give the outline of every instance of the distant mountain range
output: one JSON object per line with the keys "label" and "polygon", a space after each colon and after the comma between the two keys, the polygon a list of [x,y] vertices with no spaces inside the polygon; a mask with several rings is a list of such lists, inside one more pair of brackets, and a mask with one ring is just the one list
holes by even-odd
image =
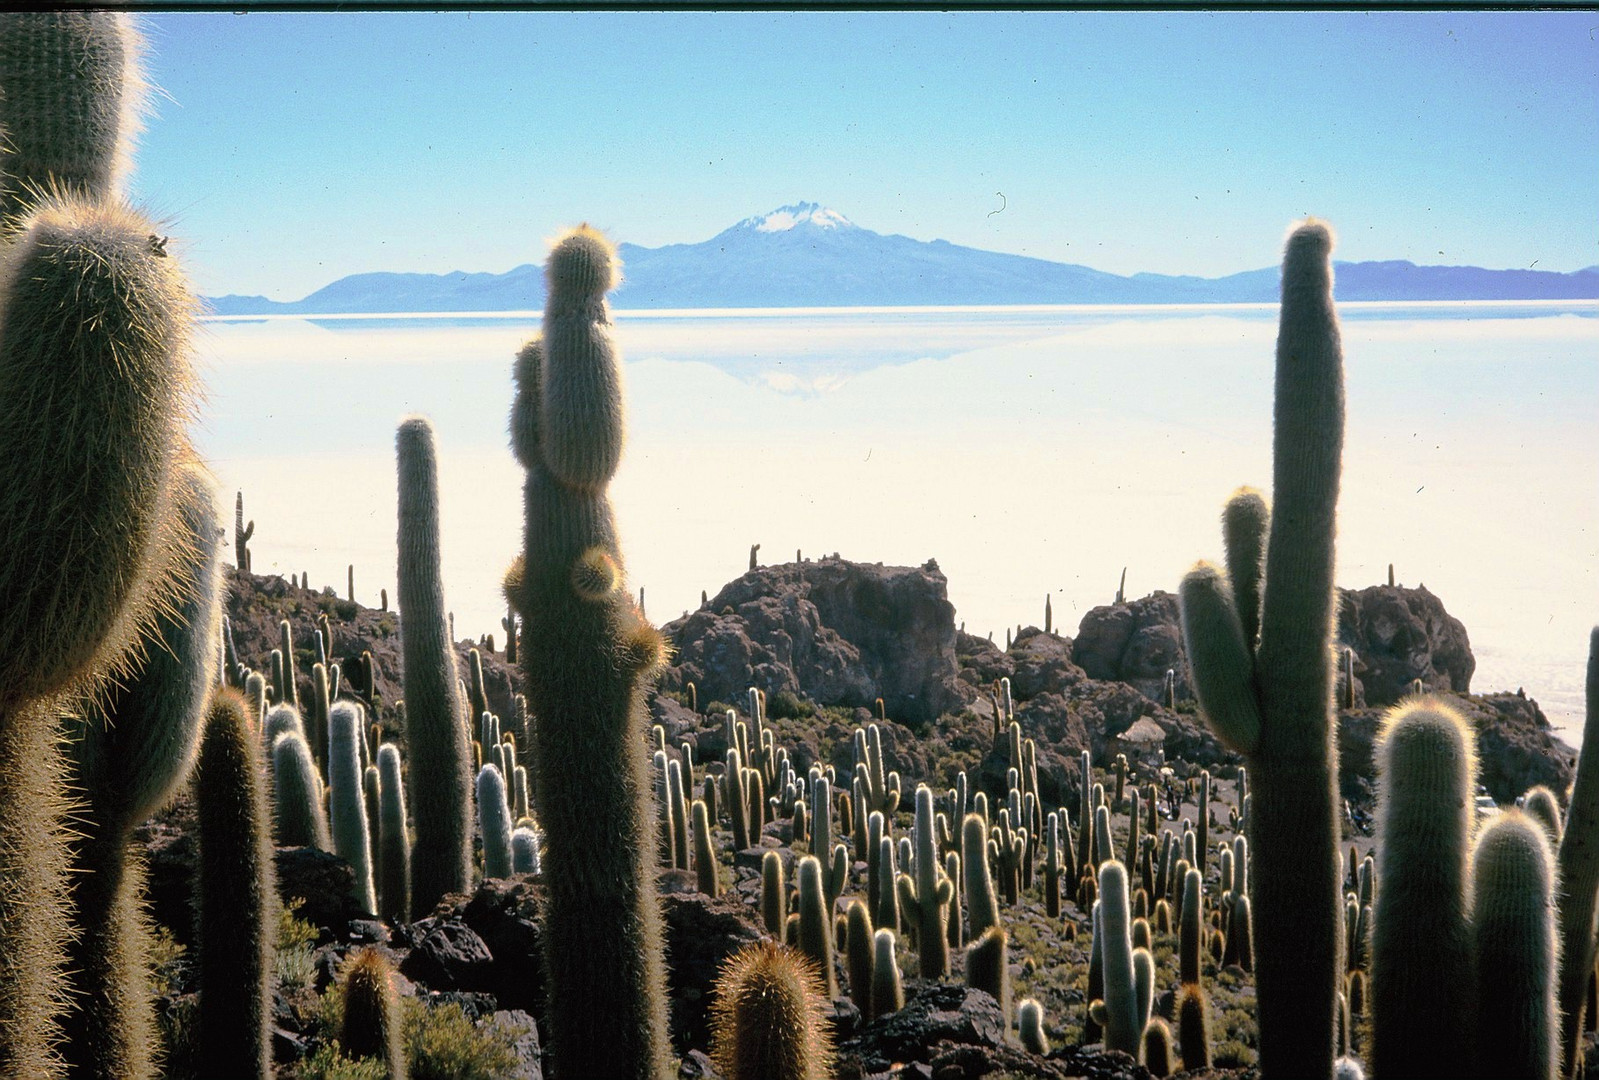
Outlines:
{"label": "distant mountain range", "polygon": [[[648,248],[622,243],[624,283],[611,297],[614,306],[621,309],[1055,304],[1233,303],[1277,301],[1279,270],[1273,266],[1213,279],[1143,273],[1123,277],[1082,266],[873,232],[813,203],[800,203],[744,220],[703,242]],[[544,304],[543,267],[528,262],[503,273],[368,273],[346,276],[295,302],[278,302],[259,296],[225,295],[207,300],[218,315],[480,312],[540,309]],[[1335,263],[1337,298],[1344,301],[1599,299],[1599,266],[1568,273],[1452,266],[1419,266],[1408,261]]]}

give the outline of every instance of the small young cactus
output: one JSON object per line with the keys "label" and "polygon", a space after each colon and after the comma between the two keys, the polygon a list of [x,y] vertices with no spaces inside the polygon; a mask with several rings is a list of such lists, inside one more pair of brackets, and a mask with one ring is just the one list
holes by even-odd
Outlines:
{"label": "small young cactus", "polygon": [[967,986],[988,992],[995,999],[1008,1026],[1011,1013],[1010,984],[1006,958],[1007,935],[1002,927],[996,924],[989,927],[967,948],[965,964],[965,980]]}
{"label": "small young cactus", "polygon": [[1202,987],[1196,982],[1182,984],[1176,1004],[1180,1050],[1184,1069],[1190,1071],[1209,1068],[1211,1064],[1211,1051],[1209,1029],[1208,1004]]}
{"label": "small young cactus", "polygon": [[1478,835],[1473,855],[1473,902],[1471,925],[1475,971],[1475,1019],[1469,1022],[1477,1033],[1477,1074],[1486,1077],[1552,1077],[1559,1063],[1559,1044],[1553,856],[1543,823],[1528,815],[1509,809],[1494,818]]}
{"label": "small young cactus", "polygon": [[272,744],[271,755],[273,777],[274,829],[277,843],[284,846],[309,846],[329,852],[333,847],[326,813],[324,809],[322,783],[305,738],[299,731],[290,729],[280,734]]}
{"label": "small young cactus", "polygon": [[1377,880],[1371,941],[1371,1039],[1366,1056],[1376,1076],[1459,1077],[1469,1073],[1472,1053],[1469,845],[1472,837],[1477,769],[1474,732],[1457,712],[1435,699],[1411,698],[1388,711],[1378,734]]}
{"label": "small young cactus", "polygon": [[904,996],[901,975],[895,954],[895,935],[890,929],[876,930],[873,940],[873,961],[871,987],[871,1016],[875,1018],[899,1011],[904,1006]]}
{"label": "small young cactus", "polygon": [[512,873],[511,842],[512,823],[503,776],[496,765],[485,764],[478,773],[475,788],[486,878],[506,878]]}
{"label": "small young cactus", "polygon": [[217,691],[208,710],[196,773],[196,808],[199,825],[198,923],[200,1008],[198,1040],[199,1074],[209,1076],[251,1076],[266,1080],[273,1074],[270,1030],[272,969],[278,918],[274,853],[268,826],[266,786],[258,745],[246,718],[244,701],[235,691]]}
{"label": "small young cactus", "polygon": [[1047,1055],[1050,1051],[1049,1041],[1043,1029],[1043,1006],[1034,998],[1024,998],[1017,1002],[1017,1011],[1018,1033],[1023,1049],[1038,1055]]}
{"label": "small young cactus", "polygon": [[541,866],[537,833],[531,827],[521,826],[513,830],[511,837],[512,869],[514,874],[540,874]]}
{"label": "small young cactus", "polygon": [[407,1060],[403,1045],[401,1015],[390,965],[380,950],[368,947],[356,952],[347,963],[343,980],[343,1007],[338,1039],[344,1053],[353,1059],[376,1058],[382,1060],[387,1080],[406,1080],[408,1072]]}
{"label": "small young cactus", "polygon": [[377,759],[381,782],[380,828],[381,848],[379,854],[378,896],[381,915],[395,923],[409,922],[411,913],[410,894],[410,840],[407,829],[405,797],[401,774],[401,763],[398,747],[385,742],[378,747]]}
{"label": "small young cactus", "polygon": [[376,913],[377,907],[373,878],[362,774],[357,744],[364,721],[358,706],[348,702],[341,702],[330,712],[329,765],[330,825],[335,853],[350,863],[354,874],[354,898],[365,912]]}
{"label": "small young cactus", "polygon": [[720,895],[720,880],[716,855],[712,841],[709,817],[705,801],[694,800],[691,809],[694,859],[698,890],[706,896],[713,897]]}
{"label": "small young cactus", "polygon": [[826,901],[819,861],[813,856],[804,856],[797,865],[799,930],[798,944],[802,952],[817,964],[828,1000],[836,996],[836,980],[833,961],[834,953],[833,925]]}
{"label": "small young cactus", "polygon": [[1141,1061],[1152,1076],[1158,1079],[1170,1076],[1173,1070],[1173,1050],[1171,1030],[1165,1020],[1159,1017],[1153,1017],[1143,1031]]}
{"label": "small young cactus", "polygon": [[786,929],[788,917],[784,869],[782,859],[778,852],[769,850],[763,855],[761,871],[761,908],[763,922],[767,930],[780,945],[786,943]]}
{"label": "small young cactus", "polygon": [[833,1056],[825,989],[811,962],[798,952],[767,941],[748,946],[727,959],[717,979],[713,1004],[712,1057],[725,1080],[828,1080]]}

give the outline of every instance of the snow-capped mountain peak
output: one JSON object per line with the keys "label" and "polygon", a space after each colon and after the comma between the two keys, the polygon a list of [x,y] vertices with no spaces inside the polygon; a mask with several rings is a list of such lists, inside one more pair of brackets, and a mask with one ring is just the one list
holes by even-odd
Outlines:
{"label": "snow-capped mountain peak", "polygon": [[750,228],[763,233],[786,232],[801,226],[809,226],[826,230],[854,228],[854,224],[837,211],[822,207],[818,204],[806,202],[785,206],[766,214],[748,218],[739,223],[739,227]]}

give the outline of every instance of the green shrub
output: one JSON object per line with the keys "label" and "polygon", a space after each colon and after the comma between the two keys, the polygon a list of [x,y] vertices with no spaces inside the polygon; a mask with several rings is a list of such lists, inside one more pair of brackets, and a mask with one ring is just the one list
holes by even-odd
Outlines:
{"label": "green shrub", "polygon": [[517,1032],[502,1025],[476,1027],[457,1003],[451,1003],[430,1009],[414,999],[405,1000],[405,1042],[411,1070],[411,1080],[499,1080],[513,1071],[518,1062],[514,1048]]}
{"label": "green shrub", "polygon": [[289,1080],[386,1080],[388,1074],[382,1062],[376,1058],[368,1058],[353,1060],[346,1058],[335,1044],[327,1043],[319,1047],[308,1057],[286,1072]]}
{"label": "green shrub", "polygon": [[786,690],[768,696],[766,707],[766,716],[775,719],[804,719],[813,716],[816,711],[815,705],[810,701]]}

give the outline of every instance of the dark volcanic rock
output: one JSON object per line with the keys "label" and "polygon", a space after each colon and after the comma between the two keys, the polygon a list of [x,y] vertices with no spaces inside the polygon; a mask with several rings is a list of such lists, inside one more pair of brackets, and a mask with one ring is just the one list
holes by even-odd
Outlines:
{"label": "dark volcanic rock", "polygon": [[354,873],[349,863],[335,855],[309,847],[277,848],[276,859],[279,893],[285,902],[294,897],[305,901],[298,914],[304,920],[320,927],[332,927],[343,931],[352,920],[369,915],[353,897]]}
{"label": "dark volcanic rock", "polygon": [[[1535,702],[1517,693],[1499,693],[1480,696],[1443,693],[1437,696],[1461,712],[1471,723],[1477,737],[1480,782],[1499,804],[1508,804],[1534,784],[1544,784],[1563,798],[1575,772],[1576,752],[1559,740]],[[1384,709],[1367,708],[1341,712],[1339,720],[1340,779],[1344,797],[1355,803],[1369,804],[1375,796],[1376,783],[1373,748]]]}
{"label": "dark volcanic rock", "polygon": [[761,936],[751,921],[753,909],[729,894],[714,899],[695,892],[663,894],[662,905],[666,934],[672,1037],[676,1047],[705,1046],[709,1038],[709,1010],[712,989],[723,962],[740,948],[760,940]]}
{"label": "dark volcanic rock", "polygon": [[751,570],[722,589],[706,606],[662,628],[673,643],[679,663],[666,674],[663,685],[676,689],[693,680],[703,706],[713,700],[740,702],[751,684],[771,695],[785,690],[823,704],[869,707],[881,696],[890,716],[921,724],[970,701],[973,691],[956,677],[954,610],[947,598],[947,582],[933,560],[918,568],[892,567],[827,558],[816,562],[792,563]]}
{"label": "dark volcanic rock", "polygon": [[1192,696],[1181,634],[1177,596],[1158,590],[1151,595],[1126,603],[1095,607],[1084,615],[1072,645],[1071,659],[1093,679],[1121,681],[1132,685],[1152,700],[1160,700],[1167,670],[1175,671],[1177,683],[1176,693],[1179,700]]}
{"label": "dark volcanic rock", "polygon": [[419,938],[403,962],[401,970],[406,977],[424,984],[431,990],[448,991],[456,990],[492,994],[494,958],[482,938],[470,928],[453,917],[430,917],[416,922],[411,931]]}
{"label": "dark volcanic rock", "polygon": [[1360,591],[1340,590],[1338,642],[1356,651],[1356,676],[1363,690],[1365,705],[1390,705],[1410,692],[1412,681],[1420,678],[1429,690],[1468,693],[1475,662],[1464,625],[1446,612],[1441,601],[1423,586],[1415,589],[1391,586],[1375,586]]}
{"label": "dark volcanic rock", "polygon": [[1028,628],[1013,642],[1009,655],[1015,669],[1010,679],[1013,699],[1028,699],[1042,693],[1060,693],[1089,677],[1084,669],[1072,660],[1073,640]]}
{"label": "dark volcanic rock", "polygon": [[925,983],[916,987],[907,987],[907,1000],[902,1010],[874,1019],[855,1037],[840,1045],[840,1056],[855,1059],[865,1073],[881,1072],[896,1062],[931,1061],[933,1044],[944,1042],[990,1047],[1004,1046],[1007,1026],[997,1002],[985,992],[959,985],[940,983]]}

